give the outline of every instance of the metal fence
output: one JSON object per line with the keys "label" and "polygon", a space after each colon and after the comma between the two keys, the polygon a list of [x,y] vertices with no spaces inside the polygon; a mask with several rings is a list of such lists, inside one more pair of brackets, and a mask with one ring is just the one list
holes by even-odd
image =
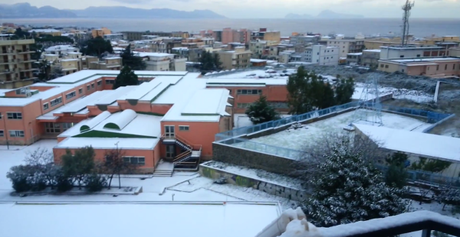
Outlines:
{"label": "metal fence", "polygon": [[[429,172],[417,170],[407,170],[408,177],[407,178],[408,181],[416,181],[425,183],[433,185],[450,186],[460,188],[460,177],[451,177],[443,175],[436,173]],[[387,168],[389,167],[378,164],[374,165],[376,167],[382,171],[385,172],[389,169]]]}

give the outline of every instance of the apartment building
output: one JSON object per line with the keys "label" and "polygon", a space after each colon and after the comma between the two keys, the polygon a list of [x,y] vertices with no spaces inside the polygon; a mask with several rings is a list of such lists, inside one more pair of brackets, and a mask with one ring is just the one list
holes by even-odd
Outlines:
{"label": "apartment building", "polygon": [[381,52],[380,53],[380,59],[384,60],[388,59],[411,58],[420,58],[435,57],[439,57],[448,56],[449,51],[442,47],[436,46],[425,46],[427,47],[419,46],[414,46],[384,46],[380,48]]}
{"label": "apartment building", "polygon": [[444,36],[436,37],[436,36],[424,38],[423,40],[417,42],[420,44],[423,45],[435,45],[440,42],[460,42],[460,37],[455,35],[446,35],[448,36]]}
{"label": "apartment building", "polygon": [[134,55],[143,58],[143,59],[147,66],[146,70],[153,71],[186,71],[186,64],[187,58],[181,58],[178,56],[173,54],[163,53],[138,52],[134,52]]}
{"label": "apartment building", "polygon": [[250,66],[250,60],[252,52],[248,50],[245,49],[245,47],[236,47],[235,50],[224,51],[224,50],[216,52],[219,54],[220,59],[222,63],[222,67],[227,70],[234,69],[246,68]]}
{"label": "apartment building", "polygon": [[379,63],[380,58],[380,54],[381,50],[379,49],[371,49],[367,50],[363,50],[361,61],[361,65],[365,67],[373,68],[377,68]]}
{"label": "apartment building", "polygon": [[112,34],[111,30],[107,29],[109,28],[103,27],[99,29],[93,29],[91,32],[93,38],[100,37],[104,38],[104,36],[108,34]]}
{"label": "apartment building", "polygon": [[261,40],[269,41],[273,41],[279,43],[280,43],[281,39],[281,36],[280,31],[267,31],[267,29],[265,28],[261,28],[257,31],[255,31],[251,32],[251,41],[254,41],[258,39]]}
{"label": "apartment building", "polygon": [[313,45],[313,46],[306,48],[303,53],[292,53],[290,56],[289,62],[301,62],[312,63],[320,65],[329,66],[334,66],[338,65],[339,59],[339,49],[336,47],[321,45]]}
{"label": "apartment building", "polygon": [[264,51],[268,45],[267,41],[261,40],[257,39],[259,40],[251,41],[249,44],[249,49],[252,53],[252,57],[255,58],[260,58],[263,54]]}
{"label": "apartment building", "polygon": [[100,60],[96,57],[88,57],[87,55],[86,59],[88,63],[87,62],[88,69],[93,70],[120,70],[122,66],[122,58],[117,56],[113,56],[105,57]]}
{"label": "apartment building", "polygon": [[449,56],[454,57],[460,58],[460,47],[456,47],[458,48],[450,48],[449,51]]}
{"label": "apartment building", "polygon": [[378,70],[390,73],[398,72],[403,73],[414,76],[426,76],[434,78],[441,78],[456,77],[460,76],[460,58],[451,58],[445,57],[441,58],[430,58],[408,59],[384,59],[379,60]]}
{"label": "apartment building", "polygon": [[35,53],[30,50],[30,45],[35,43],[33,39],[19,40],[10,40],[6,39],[4,40],[0,40],[0,88],[15,88],[31,84],[35,78],[33,74],[32,62],[36,61],[31,59],[31,53]]}
{"label": "apartment building", "polygon": [[347,54],[346,64],[349,65],[361,65],[362,61],[362,54],[364,53],[351,53]]}
{"label": "apartment building", "polygon": [[52,29],[33,29],[28,31],[31,33],[35,33],[38,36],[43,35],[60,36],[62,35],[62,32],[60,30]]}
{"label": "apartment building", "polygon": [[361,53],[364,48],[364,40],[360,39],[353,39],[337,38],[335,39],[328,39],[327,42],[327,46],[333,47],[337,47],[339,50],[339,57],[345,59],[346,59],[348,54],[351,53]]}
{"label": "apartment building", "polygon": [[31,86],[4,92],[4,97],[0,99],[0,143],[20,145],[30,144],[42,138],[53,138],[59,141],[53,150],[55,161],[59,162],[61,157],[68,148],[72,151],[85,146],[92,146],[96,154],[95,160],[103,161],[106,151],[116,148],[123,150],[125,161],[139,166],[141,172],[153,172],[160,159],[182,166],[191,165],[196,168],[200,159],[212,159],[212,144],[215,134],[232,129],[231,105],[228,89],[206,88],[206,80],[200,79],[198,73],[176,72],[140,71],[135,73],[146,82],[138,86],[127,86],[112,90],[114,81],[119,72],[115,71],[85,70],[76,73],[52,80],[46,83],[38,83]]}

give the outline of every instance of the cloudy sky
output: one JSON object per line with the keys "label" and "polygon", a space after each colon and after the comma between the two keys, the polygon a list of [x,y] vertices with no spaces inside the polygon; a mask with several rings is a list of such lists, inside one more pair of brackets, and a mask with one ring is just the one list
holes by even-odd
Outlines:
{"label": "cloudy sky", "polygon": [[[61,9],[82,9],[91,6],[123,6],[141,8],[168,8],[180,10],[208,9],[231,18],[282,18],[289,13],[317,15],[320,11],[328,9],[338,12],[363,15],[366,17],[374,17],[378,18],[383,17],[397,18],[401,17],[402,12],[400,9],[405,0],[76,0],[72,1],[62,0],[29,0],[28,2],[33,5],[38,7],[49,5]],[[416,0],[415,7],[412,13],[413,18],[459,18],[460,6],[460,0]],[[28,0],[8,0],[8,3],[15,3],[24,2]],[[6,3],[7,0],[0,0]]]}

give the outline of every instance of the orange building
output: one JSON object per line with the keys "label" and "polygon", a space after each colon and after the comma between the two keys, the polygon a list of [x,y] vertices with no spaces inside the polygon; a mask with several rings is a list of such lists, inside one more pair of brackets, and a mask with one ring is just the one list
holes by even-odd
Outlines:
{"label": "orange building", "polygon": [[103,27],[99,29],[93,29],[91,33],[93,38],[100,37],[104,38],[104,35],[111,34],[111,30],[107,29],[109,28]]}

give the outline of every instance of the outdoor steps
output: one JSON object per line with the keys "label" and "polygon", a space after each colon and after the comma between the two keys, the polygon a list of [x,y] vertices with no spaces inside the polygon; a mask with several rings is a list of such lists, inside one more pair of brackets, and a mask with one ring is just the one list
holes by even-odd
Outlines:
{"label": "outdoor steps", "polygon": [[175,170],[155,170],[154,174],[153,172],[153,177],[172,177],[172,175],[174,171]]}

